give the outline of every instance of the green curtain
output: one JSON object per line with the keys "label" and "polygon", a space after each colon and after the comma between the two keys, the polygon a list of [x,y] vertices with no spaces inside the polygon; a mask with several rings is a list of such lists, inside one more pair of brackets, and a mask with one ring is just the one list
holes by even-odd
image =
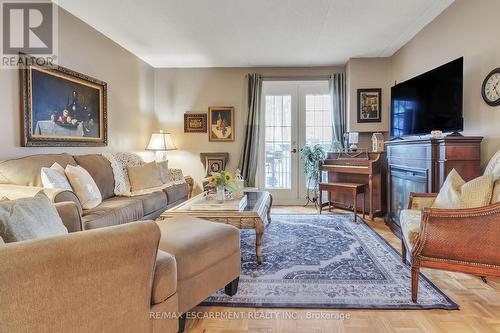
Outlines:
{"label": "green curtain", "polygon": [[255,186],[255,179],[257,171],[258,148],[260,127],[259,126],[262,85],[262,74],[256,73],[248,74],[248,110],[245,132],[245,139],[242,153],[239,164],[242,176],[245,180],[247,186]]}
{"label": "green curtain", "polygon": [[348,148],[343,146],[343,138],[346,131],[346,98],[347,100],[346,91],[346,73],[335,73],[330,75],[328,82],[329,82],[329,89],[331,97],[332,105],[332,131],[333,129],[332,145],[333,147],[340,146],[344,148]]}

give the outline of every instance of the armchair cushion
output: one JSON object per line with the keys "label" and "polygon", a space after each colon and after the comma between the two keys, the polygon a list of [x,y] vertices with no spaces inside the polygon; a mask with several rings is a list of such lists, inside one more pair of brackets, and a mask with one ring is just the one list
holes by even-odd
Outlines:
{"label": "armchair cushion", "polygon": [[463,209],[481,207],[489,205],[491,200],[493,185],[493,180],[491,175],[487,175],[476,178],[466,183],[454,168],[447,177],[432,207],[432,208],[451,209]]}
{"label": "armchair cushion", "polygon": [[489,175],[493,176],[493,179],[497,179],[500,178],[500,150],[495,153],[495,154],[490,160],[486,168],[485,167],[484,175]]}
{"label": "armchair cushion", "polygon": [[411,248],[414,246],[419,236],[422,216],[422,210],[407,209],[401,211],[400,216],[400,220],[402,232],[404,238],[407,245]]}
{"label": "armchair cushion", "polygon": [[500,178],[496,180],[494,184],[491,201],[491,204],[496,204],[494,203],[500,202]]}

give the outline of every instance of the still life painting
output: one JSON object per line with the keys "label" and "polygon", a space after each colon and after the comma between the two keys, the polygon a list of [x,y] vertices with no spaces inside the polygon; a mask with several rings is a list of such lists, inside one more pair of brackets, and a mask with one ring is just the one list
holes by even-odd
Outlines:
{"label": "still life painting", "polygon": [[358,123],[371,122],[381,122],[381,89],[379,88],[369,89],[358,89],[357,93],[358,105],[357,117]]}
{"label": "still life painting", "polygon": [[103,146],[107,144],[107,123],[106,96],[107,84],[101,81],[59,66],[49,68],[32,65],[21,71],[22,94],[23,138],[23,146]]}
{"label": "still life painting", "polygon": [[215,106],[211,106],[209,109],[209,141],[234,141],[234,107]]}

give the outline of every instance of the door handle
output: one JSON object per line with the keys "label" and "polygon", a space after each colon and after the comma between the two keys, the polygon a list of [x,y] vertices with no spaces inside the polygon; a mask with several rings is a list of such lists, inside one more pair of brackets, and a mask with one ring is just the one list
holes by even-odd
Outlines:
{"label": "door handle", "polygon": [[295,148],[290,151],[293,153],[297,153],[297,148],[296,150]]}

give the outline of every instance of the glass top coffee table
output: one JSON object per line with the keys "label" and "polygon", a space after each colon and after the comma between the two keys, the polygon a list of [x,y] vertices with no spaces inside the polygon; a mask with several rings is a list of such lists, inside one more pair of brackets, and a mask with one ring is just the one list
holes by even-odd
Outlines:
{"label": "glass top coffee table", "polygon": [[192,198],[177,206],[167,210],[159,217],[165,219],[178,216],[192,216],[220,223],[230,224],[240,229],[254,229],[256,233],[256,251],[257,263],[261,264],[263,260],[262,251],[262,240],[264,231],[267,224],[271,223],[270,213],[272,204],[272,197],[270,193],[265,191],[252,191],[243,193],[247,196],[247,204],[243,209],[237,210],[193,210],[191,205],[206,201],[206,192],[200,194]]}

